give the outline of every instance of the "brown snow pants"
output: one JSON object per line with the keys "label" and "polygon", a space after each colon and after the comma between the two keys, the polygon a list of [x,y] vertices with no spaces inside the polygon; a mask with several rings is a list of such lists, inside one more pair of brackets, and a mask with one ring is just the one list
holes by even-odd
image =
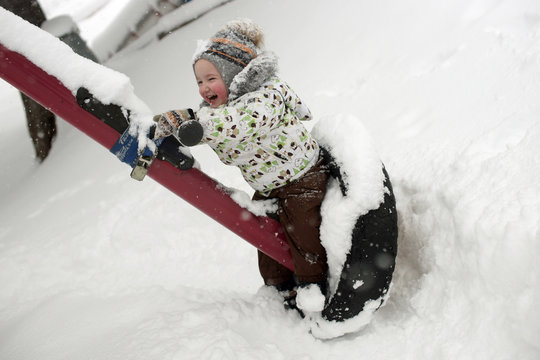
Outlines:
{"label": "brown snow pants", "polygon": [[[266,197],[256,192],[253,199],[260,200],[274,198],[278,198],[278,218],[284,230],[291,252],[295,268],[295,274],[299,282],[326,282],[327,266],[326,252],[320,241],[319,230],[321,222],[320,207],[326,191],[326,185],[328,177],[328,171],[320,159],[319,162],[302,177],[283,187],[275,189]],[[266,285],[277,285],[292,279],[293,272],[268,256],[259,251],[258,256],[260,272]]]}

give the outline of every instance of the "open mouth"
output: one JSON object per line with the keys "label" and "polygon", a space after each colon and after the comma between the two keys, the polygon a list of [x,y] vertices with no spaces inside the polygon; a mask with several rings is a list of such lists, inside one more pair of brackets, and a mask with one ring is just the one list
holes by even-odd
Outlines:
{"label": "open mouth", "polygon": [[210,95],[212,96],[208,96],[209,103],[210,102],[212,102],[216,100],[217,99],[217,95]]}

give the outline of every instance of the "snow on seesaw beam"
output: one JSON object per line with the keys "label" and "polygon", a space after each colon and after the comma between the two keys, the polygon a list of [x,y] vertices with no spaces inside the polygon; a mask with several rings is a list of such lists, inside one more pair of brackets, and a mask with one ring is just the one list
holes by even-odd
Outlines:
{"label": "snow on seesaw beam", "polygon": [[[78,56],[65,44],[57,38],[30,24],[7,10],[0,8],[0,18],[3,24],[0,30],[0,42],[6,47],[23,55],[49,74],[57,78],[75,95],[78,89],[82,87],[89,89],[95,97],[105,104],[113,103],[131,110],[130,119],[133,131],[138,127],[148,129],[152,123],[152,112],[134,93],[133,87],[128,77],[116,71],[107,68],[88,59]],[[141,143],[146,144],[145,137],[141,137]]]}

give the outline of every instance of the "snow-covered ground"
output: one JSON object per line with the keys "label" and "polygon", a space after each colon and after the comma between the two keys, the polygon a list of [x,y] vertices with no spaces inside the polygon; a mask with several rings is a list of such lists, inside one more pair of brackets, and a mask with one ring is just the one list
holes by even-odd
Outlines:
{"label": "snow-covered ground", "polygon": [[[336,2],[301,0],[235,0],[144,49],[121,53],[106,64],[130,77],[137,93],[156,113],[173,108],[195,107],[199,102],[190,62],[197,40],[207,37],[226,21],[240,16],[252,18],[266,30],[267,46],[281,56],[281,73],[310,106],[317,119],[353,114],[370,130],[391,177],[397,197],[400,222],[399,252],[394,284],[388,303],[362,332],[329,341],[315,340],[297,316],[282,309],[274,294],[261,287],[253,248],[149,179],[141,183],[129,179],[129,168],[71,126],[59,120],[59,134],[49,158],[40,166],[35,162],[18,93],[4,82],[0,83],[0,199],[0,359],[513,359],[540,359],[540,348],[540,180],[540,3],[536,0],[425,0]],[[95,1],[95,7],[68,0],[43,0],[47,13],[72,12],[90,43],[103,30],[94,19],[118,1]],[[192,150],[206,172],[230,186],[249,191],[237,170],[221,165],[209,149],[202,147]]]}

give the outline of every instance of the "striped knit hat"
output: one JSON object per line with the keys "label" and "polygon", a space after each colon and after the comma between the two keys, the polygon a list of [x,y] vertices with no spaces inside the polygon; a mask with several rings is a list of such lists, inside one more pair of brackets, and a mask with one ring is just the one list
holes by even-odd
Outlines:
{"label": "striped knit hat", "polygon": [[247,66],[251,60],[257,57],[261,45],[263,40],[263,34],[260,27],[248,19],[242,19],[228,22],[224,28],[219,31],[211,38],[199,44],[199,47],[195,53],[193,59],[193,66],[199,59],[205,59],[211,62],[219,71],[228,89],[229,88],[235,76]]}

